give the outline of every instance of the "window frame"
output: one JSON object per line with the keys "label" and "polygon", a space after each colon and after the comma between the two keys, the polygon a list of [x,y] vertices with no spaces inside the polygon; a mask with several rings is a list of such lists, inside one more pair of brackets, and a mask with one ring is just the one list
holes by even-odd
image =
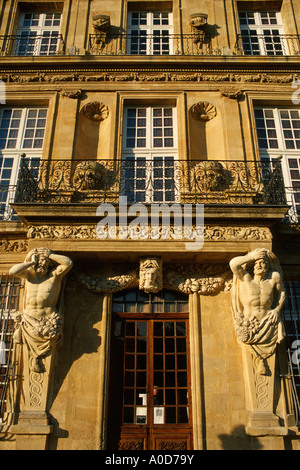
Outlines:
{"label": "window frame", "polygon": [[[11,148],[0,148],[1,167],[0,168],[0,185],[3,191],[1,191],[0,212],[0,217],[4,220],[8,220],[15,218],[15,214],[10,205],[14,202],[20,167],[21,167],[21,157],[26,153],[25,160],[33,175],[39,171],[39,163],[42,158],[43,149],[44,145],[47,125],[48,111],[48,107],[44,106],[30,106],[26,107],[10,106],[5,106],[0,109],[0,138],[2,129],[2,125],[5,111],[17,111],[21,111],[21,115],[19,123],[16,140],[16,145]],[[26,131],[33,129],[28,126],[30,119],[34,119],[30,115],[30,111],[46,111],[46,116],[40,118],[46,122],[42,128],[43,134],[41,147],[35,148],[24,147],[24,141],[27,140],[26,135]],[[13,119],[13,114],[10,120],[10,124]],[[32,128],[36,131],[37,127]],[[38,116],[35,119],[37,122]],[[10,170],[10,175],[7,174]]]}
{"label": "window frame", "polygon": [[[178,159],[177,114],[177,110],[176,106],[156,104],[156,105],[125,106],[123,110],[123,136],[122,140],[123,184],[121,190],[122,195],[133,195],[131,202],[161,202],[170,203],[179,201],[179,195],[176,181],[174,186],[175,175],[171,178],[172,171],[176,174],[176,163]],[[172,109],[172,127],[172,131],[173,146],[154,147],[154,128],[160,129],[160,127],[154,125],[154,110],[162,110],[164,115],[164,109]],[[128,115],[128,110],[135,110],[146,110],[145,125],[141,128],[145,130],[145,137],[141,138],[145,140],[145,147],[127,147],[126,145],[129,116]],[[132,187],[128,191],[128,183],[130,178]],[[129,171],[134,172],[131,177],[128,177]],[[161,127],[162,131],[169,126]],[[163,173],[165,175],[160,178],[159,174]],[[167,117],[163,115],[161,118],[163,120]],[[137,132],[135,135],[135,143],[137,138]],[[136,112],[136,122],[138,117]],[[167,187],[171,183],[172,187]],[[161,198],[158,194],[162,194]]]}
{"label": "window frame", "polygon": [[[128,36],[127,47],[127,54],[132,55],[173,55],[173,46],[171,36],[173,33],[173,12],[167,11],[137,10],[139,11],[128,11],[127,22],[127,32]],[[154,24],[156,14],[163,15],[168,15],[168,24]],[[139,19],[141,15],[146,15],[146,24],[140,24],[140,20],[136,25],[132,25],[133,19],[133,15],[138,15]],[[169,39],[165,43],[168,47],[168,49],[164,49],[169,52],[163,53],[163,40],[164,36]],[[159,39],[158,43],[156,40],[156,47],[158,44],[160,53],[155,53],[155,37],[156,35]],[[137,52],[133,52],[133,40],[136,38]],[[162,17],[160,21],[164,21]],[[145,34],[140,34],[142,32]]]}
{"label": "window frame", "polygon": [[[286,191],[287,204],[292,206],[289,212],[289,216],[292,222],[294,217],[298,220],[300,216],[300,130],[300,109],[294,108],[287,106],[254,106],[254,114],[256,134],[259,152],[261,160],[267,160],[273,162],[282,159],[282,168],[284,183]],[[291,112],[298,112],[298,119],[297,119],[299,127],[291,128],[294,132],[295,128],[299,133],[299,138],[294,141],[299,141],[299,148],[289,149],[286,145],[286,141],[292,139],[286,139],[284,133],[286,130],[282,124],[282,120],[287,120],[281,117],[281,112],[288,112],[291,119]],[[264,115],[265,127],[266,134],[270,130],[275,132],[278,147],[270,147],[268,142],[268,148],[261,147],[259,143],[260,138],[258,134],[257,119],[262,119],[257,117],[256,111],[263,111]],[[266,125],[266,120],[267,120],[265,111],[271,111],[272,111],[274,119],[269,119],[274,121],[274,127],[271,128]],[[296,160],[298,167],[291,162]],[[298,172],[298,176],[292,171]]]}
{"label": "window frame", "polygon": [[[282,19],[281,12],[272,10],[268,11],[259,11],[238,10],[238,17],[240,29],[242,45],[245,55],[274,56],[280,56],[289,55],[287,42],[284,36],[285,34],[284,27]],[[275,14],[276,18],[276,24],[271,24],[270,23],[264,24],[262,18],[263,14],[268,15]],[[256,54],[251,37],[257,37],[257,45]],[[242,14],[246,15],[246,24],[241,24],[241,16]],[[247,38],[249,52],[247,53],[243,39]],[[249,14],[253,15],[254,22],[253,24],[249,24]],[[280,50],[278,47],[279,54],[276,53],[276,45],[280,45]],[[268,52],[268,45],[273,46],[269,50],[273,52],[269,54]],[[272,33],[278,30],[278,35],[272,34]],[[266,31],[270,31],[270,34],[266,34]],[[277,37],[279,40],[275,41]]]}
{"label": "window frame", "polygon": [[[33,12],[21,12],[20,15],[17,33],[17,37],[14,49],[14,56],[27,56],[54,55],[58,53],[60,45],[62,18],[62,13],[58,11],[52,12],[53,11],[46,12],[42,11],[38,12],[31,11]],[[47,15],[59,15],[59,25],[46,25]],[[38,16],[38,25],[24,25],[26,15]],[[51,44],[55,46],[55,50],[50,52]],[[45,54],[42,50],[43,47],[47,47],[47,51]],[[20,53],[22,48],[24,49],[24,53]],[[32,24],[33,19],[31,19]]]}

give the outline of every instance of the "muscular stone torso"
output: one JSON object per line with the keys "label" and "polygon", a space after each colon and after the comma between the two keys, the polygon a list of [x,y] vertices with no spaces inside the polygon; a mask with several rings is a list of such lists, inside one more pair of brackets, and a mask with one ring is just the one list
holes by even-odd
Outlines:
{"label": "muscular stone torso", "polygon": [[245,278],[241,285],[241,298],[244,308],[244,316],[248,318],[255,314],[258,320],[262,320],[268,312],[272,307],[274,299],[274,287],[275,283],[273,279],[268,279],[258,282],[249,278]]}
{"label": "muscular stone torso", "polygon": [[57,277],[54,271],[49,276],[38,279],[29,277],[27,281],[26,300],[26,305],[25,307],[26,313],[37,319],[41,319],[42,316],[50,314],[55,311],[58,300],[61,285],[61,281]]}

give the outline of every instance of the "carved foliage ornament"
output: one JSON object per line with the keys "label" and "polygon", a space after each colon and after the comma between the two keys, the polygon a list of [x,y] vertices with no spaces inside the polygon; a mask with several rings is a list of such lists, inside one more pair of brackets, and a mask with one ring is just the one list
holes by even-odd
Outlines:
{"label": "carved foliage ornament", "polygon": [[83,107],[82,111],[85,117],[90,120],[100,122],[104,120],[108,117],[109,113],[109,110],[107,106],[102,103],[95,101],[93,102],[88,103]]}
{"label": "carved foliage ornament", "polygon": [[204,102],[199,102],[193,105],[191,109],[191,113],[194,119],[205,122],[213,119],[217,115],[217,111],[215,107],[210,103],[206,101],[202,101]]}

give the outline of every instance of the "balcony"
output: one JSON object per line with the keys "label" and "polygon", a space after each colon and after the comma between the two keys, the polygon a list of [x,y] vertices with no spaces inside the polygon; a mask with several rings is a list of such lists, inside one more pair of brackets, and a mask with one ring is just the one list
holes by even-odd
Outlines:
{"label": "balcony", "polygon": [[254,31],[248,31],[243,34],[238,34],[235,49],[237,51],[237,55],[274,56],[296,56],[300,54],[300,39],[299,35],[293,34],[288,35],[276,34],[272,34],[272,31],[268,32],[271,34],[258,34]]}
{"label": "balcony", "polygon": [[5,35],[0,36],[0,56],[46,56],[62,54],[64,53],[64,43],[62,35],[56,32],[47,32],[42,35],[38,35],[31,33],[24,35]]}
{"label": "balcony", "polygon": [[259,162],[200,160],[187,161],[176,160],[172,157],[158,157],[152,160],[130,157],[125,160],[41,160],[38,178],[32,173],[23,159],[22,160],[14,202],[24,204],[82,204],[107,203],[118,204],[120,196],[126,196],[129,203],[159,204],[163,203],[231,205],[269,205],[274,206],[287,205],[280,162],[273,168],[269,163]]}
{"label": "balcony", "polygon": [[[86,53],[95,56],[120,56],[124,55],[133,56],[226,56],[245,56],[249,55],[272,56],[298,56],[300,52],[300,36],[295,34],[271,36],[259,35],[238,35],[235,46],[231,49],[227,46],[215,47],[210,37],[203,42],[194,34],[159,34],[137,35],[122,33],[108,34],[103,37],[90,33]],[[62,35],[55,32],[49,32],[49,34],[37,35],[0,35],[0,56],[49,56],[53,55],[78,54],[79,50],[73,47],[71,52],[66,51]]]}
{"label": "balcony", "polygon": [[274,36],[256,35],[238,35],[235,46],[232,50],[228,47],[214,47],[211,38],[201,41],[197,35],[193,34],[180,34],[136,35],[121,33],[113,35],[109,34],[99,39],[99,36],[95,34],[89,36],[88,52],[92,55],[160,55],[183,56],[216,56],[231,55],[242,56],[246,55],[291,56],[299,55],[300,51],[300,42],[299,35],[278,35]]}
{"label": "balcony", "polygon": [[92,55],[106,55],[110,56],[117,55],[167,55],[176,56],[223,55],[223,49],[213,49],[210,40],[203,42],[199,41],[197,37],[193,34],[156,34],[138,35],[123,33],[118,34],[107,34],[104,39],[95,34],[89,36],[88,52]]}

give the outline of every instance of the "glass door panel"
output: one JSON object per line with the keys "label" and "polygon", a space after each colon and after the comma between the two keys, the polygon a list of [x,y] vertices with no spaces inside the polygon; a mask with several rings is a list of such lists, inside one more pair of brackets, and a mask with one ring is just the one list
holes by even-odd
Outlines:
{"label": "glass door panel", "polygon": [[[179,295],[179,300],[165,293],[155,295],[141,294],[137,291],[115,297],[113,304],[113,320],[111,387],[119,404],[115,407],[113,397],[110,402],[110,413],[115,415],[115,428],[109,431],[110,436],[116,436],[110,442],[111,449],[115,448],[124,449],[133,438],[142,443],[143,449],[157,449],[157,442],[168,442],[173,434],[174,440],[179,431],[183,437],[184,448],[191,448],[190,402],[189,383],[188,301]],[[119,418],[115,411],[119,407]]]}

